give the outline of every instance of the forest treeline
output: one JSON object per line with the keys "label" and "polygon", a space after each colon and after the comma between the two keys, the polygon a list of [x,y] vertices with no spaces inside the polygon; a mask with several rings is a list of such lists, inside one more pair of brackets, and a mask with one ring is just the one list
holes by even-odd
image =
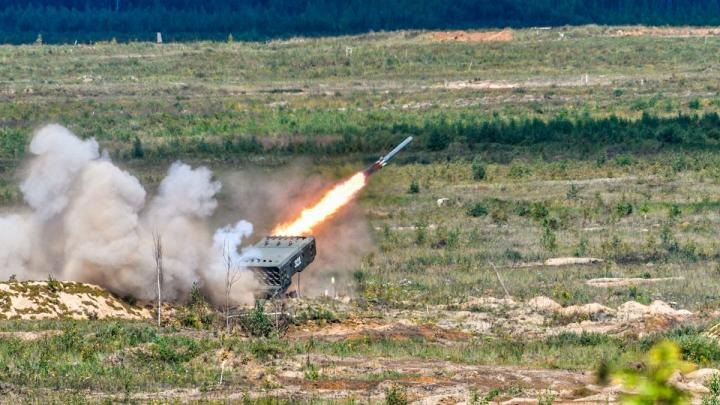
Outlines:
{"label": "forest treeline", "polygon": [[349,34],[378,30],[548,26],[590,24],[720,25],[720,0],[454,0],[398,0],[392,1],[364,0],[153,0],[4,0],[0,4],[0,43],[30,43],[42,36],[43,41],[56,43],[83,42],[116,39],[120,41],[137,40],[154,40],[154,32],[162,31],[166,40],[225,39],[230,35],[237,39],[256,40],[297,35],[307,36]]}
{"label": "forest treeline", "polygon": [[[305,155],[318,156],[341,156],[354,153],[374,156],[389,149],[409,135],[416,137],[409,150],[428,159],[469,156],[481,151],[492,145],[517,146],[562,145],[563,151],[576,151],[581,156],[592,157],[605,147],[616,146],[630,150],[649,150],[666,147],[695,148],[720,148],[720,115],[713,112],[701,115],[680,114],[667,117],[659,117],[646,113],[639,119],[622,118],[615,116],[600,118],[585,117],[573,118],[559,115],[547,121],[530,118],[516,119],[498,118],[484,120],[470,114],[433,115],[415,124],[387,122],[374,122],[371,127],[362,127],[312,134],[290,134],[268,138],[253,134],[231,134],[213,136],[132,138],[122,144],[115,141],[110,152],[117,158],[124,160],[133,159],[170,160],[182,157],[193,157],[226,160],[249,154]],[[18,128],[0,130],[0,159],[22,159],[31,133]]]}

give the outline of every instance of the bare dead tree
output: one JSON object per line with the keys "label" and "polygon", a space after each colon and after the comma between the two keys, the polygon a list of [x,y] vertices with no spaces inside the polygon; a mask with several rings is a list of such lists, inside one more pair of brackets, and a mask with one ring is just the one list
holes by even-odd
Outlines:
{"label": "bare dead tree", "polygon": [[230,330],[230,298],[233,285],[240,279],[240,269],[235,265],[230,245],[226,240],[223,250],[223,262],[225,266],[226,277],[225,282],[225,307],[226,329]]}
{"label": "bare dead tree", "polygon": [[155,263],[156,267],[157,285],[157,321],[159,327],[161,324],[162,300],[163,272],[163,254],[162,239],[160,234],[156,232],[153,233],[154,255]]}

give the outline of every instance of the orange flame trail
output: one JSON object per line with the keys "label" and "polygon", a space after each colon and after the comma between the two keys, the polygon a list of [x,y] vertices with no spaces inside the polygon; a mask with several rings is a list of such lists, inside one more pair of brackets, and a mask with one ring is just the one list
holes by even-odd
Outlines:
{"label": "orange flame trail", "polygon": [[292,222],[276,226],[272,233],[273,235],[282,236],[304,235],[311,232],[313,228],[331,216],[350,201],[366,184],[366,176],[363,172],[359,172],[344,182],[336,186],[325,194],[320,201],[313,206],[303,210],[300,215]]}

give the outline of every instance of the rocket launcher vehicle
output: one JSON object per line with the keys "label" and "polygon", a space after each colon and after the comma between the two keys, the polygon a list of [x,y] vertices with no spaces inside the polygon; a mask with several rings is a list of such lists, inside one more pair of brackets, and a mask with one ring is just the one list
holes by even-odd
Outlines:
{"label": "rocket launcher vehicle", "polygon": [[[275,236],[267,236],[254,246],[253,255],[244,258],[242,262],[238,263],[241,267],[246,268],[254,273],[255,277],[260,283],[261,287],[258,295],[264,298],[272,298],[284,296],[292,283],[292,277],[296,274],[302,272],[314,259],[316,255],[316,244],[314,236],[294,236],[279,235]],[[391,159],[411,142],[414,138],[408,137],[388,153],[380,158],[362,172],[365,178],[384,167]],[[357,189],[347,196],[348,201],[366,182],[363,178]],[[331,189],[325,196],[318,205],[325,203],[328,196],[334,196]],[[342,200],[334,204],[336,209],[342,207],[347,201]],[[331,213],[325,215],[322,220],[329,218]],[[352,177],[358,177],[359,173]]]}

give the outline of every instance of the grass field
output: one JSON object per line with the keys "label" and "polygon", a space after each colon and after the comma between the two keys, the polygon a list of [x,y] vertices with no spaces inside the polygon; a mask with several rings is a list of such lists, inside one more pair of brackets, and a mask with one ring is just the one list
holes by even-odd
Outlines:
{"label": "grass field", "polygon": [[[336,309],[334,316],[382,319],[386,311],[422,311],[437,305],[459,305],[473,297],[504,297],[494,264],[513,298],[521,302],[543,294],[564,305],[597,302],[614,308],[629,300],[647,303],[657,299],[694,312],[701,327],[716,319],[720,294],[720,245],[716,237],[720,219],[720,152],[714,114],[720,113],[720,37],[614,37],[608,27],[585,26],[546,30],[518,30],[511,42],[437,42],[425,32],[392,32],[346,37],[247,43],[124,44],[100,43],[90,46],[0,46],[0,202],[10,211],[23,201],[18,185],[27,144],[35,128],[52,121],[64,124],[83,137],[93,137],[153,192],[170,162],[176,159],[206,165],[221,175],[259,171],[272,174],[301,162],[308,175],[321,177],[327,185],[362,168],[395,141],[411,134],[418,137],[409,150],[372,178],[352,209],[369,231],[371,246],[361,246],[359,262],[324,269],[313,283],[329,287],[330,276],[338,277],[342,290],[356,298],[352,312]],[[318,365],[356,357],[587,371],[598,367],[600,359],[621,366],[637,360],[657,336],[620,338],[606,335],[547,337],[527,341],[521,336],[473,336],[448,345],[424,338],[405,340],[373,336],[332,341],[297,338],[246,339],[216,330],[197,330],[178,324],[161,328],[134,322],[2,322],[0,328],[7,332],[47,330],[58,332],[37,340],[0,337],[0,382],[11,384],[19,397],[39,396],[61,402],[112,399],[147,400],[137,394],[195,388],[212,401],[234,392],[236,398],[294,397],[279,387],[291,380],[266,379],[294,366],[316,388],[340,371]],[[720,366],[720,351],[693,329],[665,332],[683,345],[686,358],[706,366]],[[363,386],[392,380],[404,384],[417,377],[411,369],[394,374],[385,369],[342,379]],[[604,277],[680,278],[635,286],[601,288],[586,284],[587,280]],[[510,140],[469,142],[474,128],[500,121]],[[552,267],[532,264],[563,256],[603,258],[600,264]],[[217,389],[224,351],[239,363],[223,377],[231,388]],[[571,143],[558,140],[566,121],[577,125]],[[243,205],[229,193],[222,193],[221,206]],[[556,120],[539,135],[522,132]],[[263,377],[249,377],[250,370],[263,369]],[[537,122],[524,128],[512,120]]]}

